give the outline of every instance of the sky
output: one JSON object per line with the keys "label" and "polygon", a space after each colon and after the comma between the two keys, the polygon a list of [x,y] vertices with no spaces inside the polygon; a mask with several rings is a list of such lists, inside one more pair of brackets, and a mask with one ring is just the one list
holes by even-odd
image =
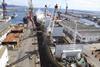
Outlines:
{"label": "sky", "polygon": [[[48,7],[52,8],[52,6],[53,8],[56,3],[60,5],[62,7],[60,8],[65,8],[67,2],[68,4],[69,9],[73,9],[84,10],[99,11],[100,11],[100,0],[33,0],[34,7],[44,7],[45,4],[48,4]],[[29,0],[4,0],[9,4],[11,4],[24,6],[28,6],[28,5],[27,1]],[[1,3],[2,0],[0,0]]]}

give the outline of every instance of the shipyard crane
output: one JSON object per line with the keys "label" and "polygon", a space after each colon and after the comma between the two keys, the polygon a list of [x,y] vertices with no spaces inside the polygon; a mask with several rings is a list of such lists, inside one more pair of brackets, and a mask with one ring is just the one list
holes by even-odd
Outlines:
{"label": "shipyard crane", "polygon": [[[4,0],[1,2],[2,6],[2,10],[1,8],[0,12],[4,12],[2,13],[3,19],[7,19],[7,18],[6,15],[7,17],[7,12],[10,11],[16,12],[15,11],[17,10],[12,8],[8,9],[6,8],[7,6],[7,2],[6,4],[5,0]],[[16,17],[17,15],[15,13],[11,16],[13,17]],[[10,17],[9,16],[9,18],[10,18]]]}
{"label": "shipyard crane", "polygon": [[2,4],[3,12],[3,19],[6,19],[7,12],[6,9],[7,3],[6,5],[5,0],[3,0]]}
{"label": "shipyard crane", "polygon": [[55,8],[54,11],[53,16],[53,20],[52,17],[47,28],[47,32],[52,33],[54,28],[55,22],[58,18],[60,18],[59,12],[61,11],[59,11],[60,7],[57,3],[54,8]]}

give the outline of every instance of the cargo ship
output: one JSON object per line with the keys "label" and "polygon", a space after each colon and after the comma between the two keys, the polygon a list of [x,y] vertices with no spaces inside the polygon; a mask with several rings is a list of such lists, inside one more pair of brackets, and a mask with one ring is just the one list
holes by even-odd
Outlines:
{"label": "cargo ship", "polygon": [[[18,24],[14,25],[9,25],[8,24],[8,23],[3,24],[9,27],[9,30],[3,37],[3,39],[1,39],[1,45],[4,45],[2,46],[7,47],[8,53],[6,53],[7,57],[5,64],[8,67],[48,67],[99,67],[100,63],[100,49],[99,45],[100,45],[99,41],[100,29],[94,25],[92,27],[91,22],[90,26],[87,21],[82,22],[81,20],[85,20],[81,17],[78,17],[72,13],[68,11],[68,4],[66,5],[66,9],[64,13],[60,11],[60,8],[58,4],[55,5],[53,11],[54,11],[53,14],[49,12],[48,7],[47,5],[44,5],[44,10],[36,10],[38,11],[34,12],[35,9],[33,7],[32,0],[28,0],[28,7],[27,14],[24,18],[23,16],[23,23]],[[3,26],[4,29],[4,26],[2,25],[1,24],[1,28]],[[9,55],[9,59],[8,61],[8,57]],[[3,61],[4,60],[0,61],[3,62]],[[2,49],[3,49],[3,47],[1,48]],[[4,67],[6,66],[1,66]],[[6,28],[8,29],[7,27]]]}

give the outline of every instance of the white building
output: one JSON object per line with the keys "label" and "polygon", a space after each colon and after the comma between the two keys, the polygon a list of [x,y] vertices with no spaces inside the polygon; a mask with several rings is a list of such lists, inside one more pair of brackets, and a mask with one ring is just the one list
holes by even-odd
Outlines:
{"label": "white building", "polygon": [[8,51],[6,47],[4,46],[0,46],[0,67],[6,67],[8,60]]}
{"label": "white building", "polygon": [[81,31],[79,32],[80,36],[80,41],[83,42],[97,42],[100,38],[100,31]]}
{"label": "white building", "polygon": [[62,57],[62,58],[66,57],[64,58],[68,57],[73,56],[77,57],[79,53],[83,52],[82,51],[82,47],[84,46],[79,45],[75,45],[71,44],[73,45],[56,45],[55,52],[55,56],[59,58]]}
{"label": "white building", "polygon": [[[98,40],[100,40],[100,27],[96,27],[95,25],[92,25],[92,23],[89,25],[84,24],[87,23],[87,22],[84,21],[84,23],[83,23],[80,21],[80,22],[78,22],[75,24],[75,22],[74,21],[70,21],[71,22],[67,21],[66,20],[61,23],[64,26],[64,29],[67,33],[69,33],[73,38],[74,40],[75,32],[76,32],[77,35],[77,40],[79,40],[80,42],[97,42]],[[89,23],[89,22],[88,23]]]}

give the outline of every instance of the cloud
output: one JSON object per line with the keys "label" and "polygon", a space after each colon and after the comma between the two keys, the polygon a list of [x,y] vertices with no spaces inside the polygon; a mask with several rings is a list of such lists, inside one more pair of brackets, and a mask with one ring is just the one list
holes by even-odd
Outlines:
{"label": "cloud", "polygon": [[77,9],[90,10],[100,10],[100,6],[99,6],[100,4],[100,0],[70,0],[68,1],[69,7],[70,8]]}
{"label": "cloud", "polygon": [[[66,2],[65,1],[69,2],[68,3],[69,9],[74,9],[87,10],[96,10],[100,11],[100,0],[37,0],[33,0],[34,7],[44,7],[45,4],[48,4],[50,8],[51,6],[53,8],[56,3],[59,3],[61,6],[61,8],[65,8],[66,4]],[[5,1],[9,4],[22,5],[28,5],[27,1],[29,0],[7,0]]]}

